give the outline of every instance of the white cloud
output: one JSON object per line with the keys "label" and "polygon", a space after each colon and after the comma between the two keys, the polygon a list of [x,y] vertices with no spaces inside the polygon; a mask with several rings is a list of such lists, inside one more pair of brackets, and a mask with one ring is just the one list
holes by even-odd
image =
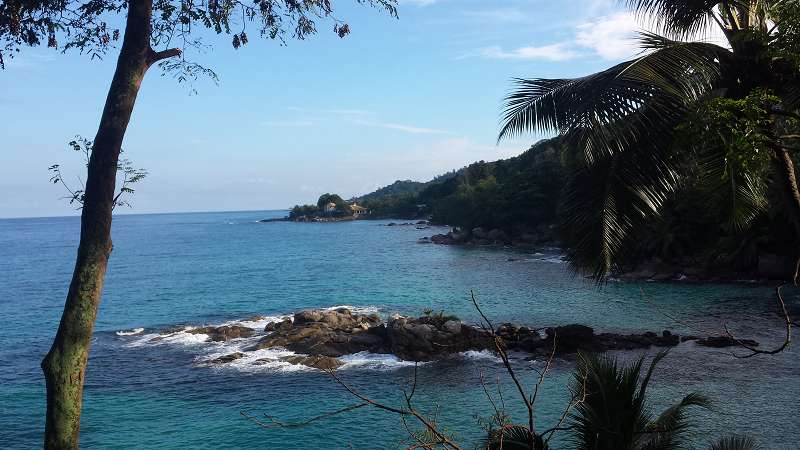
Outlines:
{"label": "white cloud", "polygon": [[366,126],[383,128],[395,130],[412,134],[452,134],[445,130],[426,128],[409,125],[399,124],[395,123],[377,122],[359,120],[354,123]]}
{"label": "white cloud", "polygon": [[604,59],[613,60],[628,58],[639,52],[634,34],[641,29],[632,13],[626,12],[620,12],[612,15],[601,17],[596,20],[578,25],[574,42],[579,46],[590,49]]}
{"label": "white cloud", "polygon": [[564,61],[572,59],[578,56],[577,52],[570,48],[568,44],[564,43],[557,43],[553,44],[540,46],[527,46],[509,50],[505,50],[498,46],[485,47],[479,50],[479,54],[484,57],[494,59],[510,59],[529,60],[538,59],[552,61]]}

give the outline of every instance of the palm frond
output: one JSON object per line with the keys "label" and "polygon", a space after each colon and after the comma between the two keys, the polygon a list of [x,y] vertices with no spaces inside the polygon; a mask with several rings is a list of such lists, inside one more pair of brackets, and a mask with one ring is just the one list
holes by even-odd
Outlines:
{"label": "palm frond", "polygon": [[571,387],[573,394],[585,388],[586,394],[583,401],[577,405],[569,417],[574,431],[572,439],[577,448],[586,448],[606,450],[631,448],[630,443],[635,442],[638,434],[647,425],[648,419],[644,406],[637,398],[638,382],[642,366],[642,359],[628,366],[620,367],[614,358],[592,354],[581,354]]}
{"label": "palm frond", "polygon": [[710,401],[703,395],[697,393],[693,393],[686,396],[678,403],[670,407],[664,411],[653,421],[649,423],[642,436],[641,450],[664,450],[678,448],[684,441],[684,434],[690,426],[686,416],[686,408],[693,406],[706,408],[710,407]]}
{"label": "palm frond", "polygon": [[[624,0],[624,4],[632,10],[639,19],[663,33],[682,39],[696,37],[716,24],[714,17],[715,9],[720,2],[716,0]],[[730,3],[736,3],[738,0],[730,0]]]}
{"label": "palm frond", "polygon": [[[548,447],[541,437],[535,434],[532,436],[530,431],[527,427],[516,425],[508,425],[501,428],[490,431],[486,439],[478,448],[489,450],[547,450]],[[531,448],[531,442],[533,442],[533,448]]]}
{"label": "palm frond", "polygon": [[641,148],[605,157],[591,165],[584,165],[573,172],[564,188],[559,216],[560,227],[567,259],[575,269],[587,269],[597,281],[603,280],[612,269],[620,254],[625,248],[625,243],[631,231],[659,213],[660,208],[677,186],[677,175],[668,155],[661,154],[654,148]]}
{"label": "palm frond", "polygon": [[719,440],[711,445],[710,450],[759,450],[760,448],[754,439],[744,436],[732,436],[730,437],[726,437]]}

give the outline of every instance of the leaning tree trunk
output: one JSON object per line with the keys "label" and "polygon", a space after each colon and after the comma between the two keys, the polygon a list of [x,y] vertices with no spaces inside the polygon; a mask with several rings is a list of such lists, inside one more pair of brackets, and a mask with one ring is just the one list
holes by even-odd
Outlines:
{"label": "leaning tree trunk", "polygon": [[[784,146],[777,146],[774,150],[775,155],[774,159],[774,163],[777,181],[786,212],[792,224],[793,224],[797,239],[800,239],[800,192],[797,181],[794,162],[791,153]],[[794,249],[793,255],[797,257],[798,249]]]}
{"label": "leaning tree trunk", "polygon": [[156,55],[150,48],[150,22],[152,11],[152,0],[130,0],[125,32],[120,53],[90,157],[81,220],[81,233],[76,262],[59,327],[52,346],[42,363],[47,393],[47,407],[44,449],[77,449],[78,443],[83,385],[91,338],[101,296],[109,256],[112,249],[111,227],[118,159],[124,135],[130,119],[142,78]]}

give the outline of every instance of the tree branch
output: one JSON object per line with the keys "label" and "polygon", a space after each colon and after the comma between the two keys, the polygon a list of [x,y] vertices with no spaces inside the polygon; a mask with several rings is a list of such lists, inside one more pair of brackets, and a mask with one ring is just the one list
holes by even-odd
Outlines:
{"label": "tree branch", "polygon": [[182,50],[178,48],[173,48],[157,52],[151,49],[149,54],[148,61],[150,65],[151,65],[161,60],[179,56],[182,54]]}

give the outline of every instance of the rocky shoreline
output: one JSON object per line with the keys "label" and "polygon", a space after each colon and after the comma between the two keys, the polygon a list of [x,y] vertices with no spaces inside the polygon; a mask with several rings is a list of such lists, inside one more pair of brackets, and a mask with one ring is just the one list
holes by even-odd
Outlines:
{"label": "rocky shoreline", "polygon": [[536,246],[553,246],[558,245],[551,227],[542,226],[532,231],[510,234],[500,229],[488,229],[477,227],[470,230],[463,230],[455,228],[445,234],[436,234],[429,237],[423,237],[418,240],[419,244],[460,245],[495,246],[529,248]]}
{"label": "rocky shoreline", "polygon": [[[279,322],[271,322],[266,325],[263,336],[254,345],[209,361],[213,364],[227,364],[243,357],[246,353],[266,349],[287,349],[297,354],[282,357],[281,361],[322,369],[335,369],[342,365],[341,357],[362,352],[393,355],[406,361],[432,361],[469,351],[494,351],[494,342],[490,332],[479,327],[463,323],[455,317],[438,314],[428,314],[418,317],[407,317],[396,315],[384,322],[377,314],[358,314],[345,307],[334,310],[304,310]],[[500,337],[508,350],[522,353],[526,359],[543,359],[552,353],[560,357],[571,355],[580,351],[593,352],[642,349],[653,347],[673,347],[687,341],[695,341],[697,345],[718,348],[736,346],[736,342],[726,336],[680,336],[667,330],[660,333],[648,332],[637,334],[597,333],[589,326],[578,324],[535,329],[530,327],[507,323],[497,327],[495,334]],[[262,334],[248,327],[235,324],[216,327],[193,328],[190,333],[208,335],[211,341],[223,342],[235,339],[256,337]],[[745,341],[748,345],[757,346],[755,341]]]}

